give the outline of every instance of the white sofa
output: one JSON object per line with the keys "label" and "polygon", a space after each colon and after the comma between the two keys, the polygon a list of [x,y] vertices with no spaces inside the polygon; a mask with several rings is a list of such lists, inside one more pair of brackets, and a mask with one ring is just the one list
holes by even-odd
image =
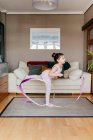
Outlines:
{"label": "white sofa", "polygon": [[[59,78],[56,80],[53,79],[52,82],[52,88],[51,93],[74,93],[72,94],[76,93],[80,93],[80,89],[82,82],[81,77],[75,77],[77,75],[74,75],[74,77],[73,78],[73,73],[75,74],[75,73],[78,69],[79,71],[79,62],[72,62],[71,64],[71,68],[64,73],[65,79]],[[22,80],[23,77],[27,75],[22,75],[22,71],[21,74],[22,78],[17,78],[19,77],[21,77],[16,75],[18,74],[16,72],[18,69],[13,72],[9,73],[8,78],[8,92],[11,93],[21,93],[19,89],[18,90],[18,86]],[[29,81],[23,84],[23,88],[25,93],[45,93],[45,84],[43,82],[37,81]],[[86,72],[82,72],[82,74],[84,78],[83,93],[90,93],[91,91],[91,74]],[[28,69],[26,65],[25,66],[19,65],[20,68],[21,66],[21,70],[25,70],[28,75],[28,70],[26,69]]]}

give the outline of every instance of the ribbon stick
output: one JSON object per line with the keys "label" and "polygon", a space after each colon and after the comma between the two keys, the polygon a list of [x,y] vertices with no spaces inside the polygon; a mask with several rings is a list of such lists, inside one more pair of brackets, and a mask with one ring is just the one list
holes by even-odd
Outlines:
{"label": "ribbon stick", "polygon": [[54,104],[48,105],[44,104],[40,104],[38,103],[28,96],[26,94],[23,90],[22,85],[24,83],[30,80],[37,80],[45,83],[47,81],[45,81],[41,79],[32,78],[30,75],[30,77],[25,79],[22,81],[21,82],[19,86],[19,89],[26,98],[33,103],[38,106],[45,107],[43,106],[54,107],[58,107],[62,108],[71,106],[72,105],[79,100],[82,94],[82,92],[84,84],[84,78],[82,75],[81,79],[82,83],[81,84],[80,90],[80,94],[77,98],[72,104],[65,106],[59,106]]}
{"label": "ribbon stick", "polygon": [[84,85],[84,80],[85,80],[83,76],[81,78],[82,83],[80,89],[80,94],[76,100],[77,101],[78,101],[82,94],[82,92]]}
{"label": "ribbon stick", "polygon": [[[83,76],[81,76],[81,80],[80,93],[78,97],[77,97],[75,101],[70,104],[65,106],[61,106],[53,104],[54,107],[64,108],[69,107],[71,106],[79,100],[82,95],[82,93],[84,85],[84,80],[85,80]],[[53,97],[53,99],[54,99],[54,98]]]}

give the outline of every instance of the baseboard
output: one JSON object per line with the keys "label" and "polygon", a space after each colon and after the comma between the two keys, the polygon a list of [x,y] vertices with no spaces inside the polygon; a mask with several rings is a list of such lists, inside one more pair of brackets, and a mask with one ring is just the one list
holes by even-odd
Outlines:
{"label": "baseboard", "polygon": [[[55,95],[80,95],[80,93],[55,93]],[[41,95],[39,96],[43,95],[44,97],[45,93],[26,93],[32,95],[38,95],[36,96]],[[14,93],[16,92],[12,93],[14,92],[9,92],[9,94],[16,95],[24,96],[21,94],[23,93]],[[90,93],[82,93],[82,95],[91,95],[89,94],[93,95]],[[51,93],[51,95],[54,95],[54,93]]]}

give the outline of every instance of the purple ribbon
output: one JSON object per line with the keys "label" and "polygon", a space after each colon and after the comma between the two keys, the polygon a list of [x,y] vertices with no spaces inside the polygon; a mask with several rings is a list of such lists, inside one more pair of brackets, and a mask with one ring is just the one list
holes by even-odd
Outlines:
{"label": "purple ribbon", "polygon": [[[30,80],[37,80],[41,81],[45,83],[47,81],[45,81],[41,79],[35,79],[30,77],[28,78],[27,78],[21,81],[20,85],[19,86],[18,85],[19,89],[26,98],[33,103],[38,106],[42,106],[40,107],[46,106],[46,104],[40,104],[38,103],[28,96],[26,94],[23,90],[22,85],[24,83]],[[60,106],[52,104],[51,107],[58,107],[62,108],[70,106],[74,103],[78,101],[80,98],[81,97],[84,84],[84,78],[82,75],[81,79],[82,83],[80,89],[80,94],[77,98],[72,104],[65,106]]]}
{"label": "purple ribbon", "polygon": [[23,90],[22,85],[24,83],[30,80],[37,80],[45,82],[43,80],[39,79],[35,79],[30,77],[30,78],[25,79],[20,83],[19,88],[19,89],[26,98],[33,103],[39,106],[45,106],[45,104],[42,104],[42,105],[38,103],[32,99],[28,96],[26,94]]}

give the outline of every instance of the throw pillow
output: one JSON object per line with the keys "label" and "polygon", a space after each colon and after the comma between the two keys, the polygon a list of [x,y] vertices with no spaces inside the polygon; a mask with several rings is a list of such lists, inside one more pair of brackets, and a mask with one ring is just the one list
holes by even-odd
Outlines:
{"label": "throw pillow", "polygon": [[70,71],[66,70],[64,72],[64,77],[65,79],[69,78],[69,72]]}
{"label": "throw pillow", "polygon": [[70,68],[68,70],[64,71],[64,78],[69,78],[69,74],[74,70],[80,69],[79,68],[79,62],[71,62],[70,64]]}
{"label": "throw pillow", "polygon": [[69,75],[69,79],[74,80],[79,79],[82,75],[83,71],[82,73],[82,70],[76,69],[78,70],[73,70]]}
{"label": "throw pillow", "polygon": [[28,65],[29,69],[29,75],[40,75],[42,72],[42,65],[32,65],[30,64]]}
{"label": "throw pillow", "polygon": [[24,69],[27,74],[29,74],[29,68],[27,67],[27,63],[22,61],[20,61],[19,64],[19,68],[20,68]]}
{"label": "throw pillow", "polygon": [[48,68],[52,68],[56,63],[53,61],[49,61],[47,65]]}
{"label": "throw pillow", "polygon": [[46,66],[42,66],[42,72],[48,69],[48,67]]}
{"label": "throw pillow", "polygon": [[71,62],[70,64],[72,69],[79,69],[79,62],[75,61],[77,62]]}
{"label": "throw pillow", "polygon": [[69,63],[70,62],[65,62],[63,65],[63,67],[64,71],[69,69],[71,66]]}
{"label": "throw pillow", "polygon": [[19,68],[18,68],[14,70],[14,74],[21,80],[23,80],[27,75],[27,73],[23,70],[25,69]]}

